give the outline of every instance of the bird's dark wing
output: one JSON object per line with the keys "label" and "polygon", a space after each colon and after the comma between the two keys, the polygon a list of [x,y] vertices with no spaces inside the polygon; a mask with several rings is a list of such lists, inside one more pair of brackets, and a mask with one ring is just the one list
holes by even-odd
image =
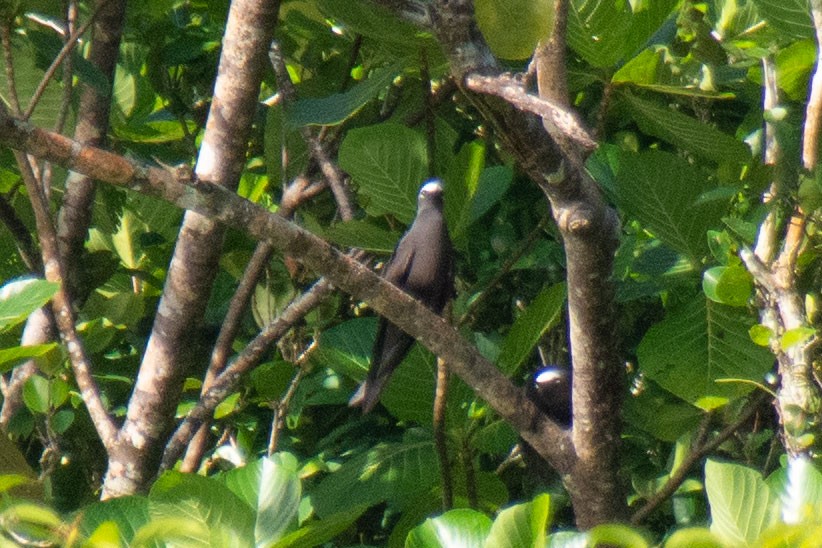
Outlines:
{"label": "bird's dark wing", "polygon": [[[349,402],[349,406],[360,406],[364,414],[371,411],[376,405],[385,386],[394,370],[402,361],[413,343],[413,338],[389,322],[384,317],[380,317],[372,353],[372,359],[366,379]],[[402,289],[409,275],[414,257],[414,251],[406,235],[398,244],[390,261],[386,265],[382,276],[387,280]]]}

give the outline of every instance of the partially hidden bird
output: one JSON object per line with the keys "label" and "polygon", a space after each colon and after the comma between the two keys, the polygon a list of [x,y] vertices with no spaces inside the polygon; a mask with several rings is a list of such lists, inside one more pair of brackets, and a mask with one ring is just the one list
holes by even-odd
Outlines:
{"label": "partially hidden bird", "polygon": [[[410,294],[439,315],[454,292],[454,253],[443,211],[443,184],[436,179],[425,182],[421,187],[418,195],[416,216],[410,228],[398,243],[382,274],[385,279]],[[348,403],[350,407],[360,406],[363,413],[368,413],[375,407],[393,372],[406,356],[414,342],[413,338],[381,316],[379,321],[369,370],[366,379]]]}
{"label": "partially hidden bird", "polygon": [[534,373],[526,387],[526,394],[536,405],[540,410],[564,428],[571,426],[572,418],[571,377],[568,370],[553,366],[548,366],[539,369]]}

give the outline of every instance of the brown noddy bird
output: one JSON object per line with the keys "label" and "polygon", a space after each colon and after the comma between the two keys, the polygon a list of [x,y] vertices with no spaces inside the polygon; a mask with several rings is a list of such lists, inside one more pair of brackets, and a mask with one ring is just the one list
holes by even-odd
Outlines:
{"label": "brown noddy bird", "polygon": [[[430,180],[422,185],[418,195],[417,214],[410,228],[398,243],[392,256],[382,272],[384,278],[413,296],[437,314],[441,313],[447,302],[454,294],[454,253],[443,212],[443,184],[438,180]],[[370,368],[366,379],[349,402],[349,406],[360,406],[364,414],[375,407],[392,373],[403,360],[413,344],[415,339],[382,317],[379,321]]]}

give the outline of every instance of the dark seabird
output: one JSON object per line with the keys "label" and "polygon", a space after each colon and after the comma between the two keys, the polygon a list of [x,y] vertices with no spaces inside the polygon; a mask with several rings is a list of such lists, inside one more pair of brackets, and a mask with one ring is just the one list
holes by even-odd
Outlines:
{"label": "dark seabird", "polygon": [[[417,215],[408,231],[399,242],[390,260],[384,268],[383,278],[410,294],[437,314],[441,313],[447,302],[454,295],[454,254],[443,212],[443,186],[439,180],[431,180],[422,185],[418,195]],[[370,368],[366,379],[349,402],[349,406],[360,406],[364,413],[371,411],[377,403],[392,373],[403,360],[412,346],[414,339],[384,318],[380,318],[373,349]]]}

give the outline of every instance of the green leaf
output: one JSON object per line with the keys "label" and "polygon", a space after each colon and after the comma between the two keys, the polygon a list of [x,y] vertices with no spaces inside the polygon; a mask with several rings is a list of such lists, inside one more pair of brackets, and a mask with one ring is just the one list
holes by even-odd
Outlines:
{"label": "green leaf", "polygon": [[452,238],[457,248],[464,249],[465,245],[465,230],[469,223],[470,204],[477,190],[480,178],[485,166],[486,147],[483,141],[475,140],[465,144],[451,162],[445,181],[445,212]]}
{"label": "green leaf", "polygon": [[749,330],[749,335],[752,341],[759,346],[765,347],[769,347],[771,338],[775,335],[772,329],[762,324],[755,324]]}
{"label": "green leaf", "polygon": [[648,377],[673,394],[701,408],[708,410],[747,393],[752,389],[749,382],[716,382],[731,379],[760,382],[773,363],[773,356],[769,351],[753,344],[748,334],[752,321],[738,310],[701,299],[694,299],[688,303],[667,313],[665,319],[648,330],[639,345],[637,352],[640,367]]}
{"label": "green leaf", "polygon": [[53,546],[58,545],[60,529],[63,525],[59,515],[49,508],[27,502],[17,502],[3,508],[0,514],[0,521],[3,525],[4,532],[15,538],[24,538],[30,541],[26,544],[38,546]]}
{"label": "green leaf", "polygon": [[267,546],[281,539],[297,528],[297,518],[301,495],[301,485],[297,472],[298,463],[294,457],[287,453],[278,453],[269,458],[262,458],[241,468],[227,472],[223,477],[228,488],[247,503],[255,512],[255,545],[260,546]]}
{"label": "green leaf", "polygon": [[40,375],[32,375],[26,382],[23,387],[22,397],[25,404],[28,409],[35,413],[45,413],[50,409],[49,400],[49,381]]}
{"label": "green leaf", "polygon": [[391,214],[404,223],[409,224],[415,216],[417,193],[427,172],[427,156],[425,139],[421,134],[398,124],[386,123],[349,131],[341,144],[339,155],[340,166],[350,174],[369,215],[376,216]]}
{"label": "green leaf", "polygon": [[417,495],[430,489],[439,479],[439,466],[431,439],[424,439],[398,443],[381,443],[368,450],[356,454],[335,472],[324,478],[310,494],[311,502],[318,516],[325,519],[356,506],[372,506],[385,500],[402,508],[405,502]]}
{"label": "green leaf", "polygon": [[352,2],[348,0],[319,0],[318,5],[321,11],[328,16],[341,22],[355,33],[363,35],[376,40],[381,48],[396,52],[407,52],[417,54],[423,45],[434,42],[430,34],[421,33],[412,25],[406,22],[384,7],[371,2]]}
{"label": "green leaf", "polygon": [[814,36],[814,31],[810,15],[808,0],[754,0],[755,5],[768,24],[779,33],[785,35],[786,38],[810,38]]}
{"label": "green leaf", "polygon": [[590,530],[588,536],[590,546],[612,546],[624,548],[646,548],[650,546],[648,540],[638,531],[626,525],[618,524],[606,524],[599,525]]}
{"label": "green leaf", "polygon": [[234,412],[237,408],[237,406],[240,396],[240,392],[235,392],[227,397],[219,404],[217,406],[214,411],[214,419],[218,420],[227,416]]}
{"label": "green leaf", "polygon": [[783,349],[787,349],[791,347],[802,343],[808,340],[816,333],[815,329],[808,327],[796,327],[798,328],[791,329],[783,333],[780,339],[780,347]]}
{"label": "green leaf", "polygon": [[[154,517],[137,530],[132,540],[131,546],[143,547],[166,546],[185,546],[191,548],[201,547],[206,548],[214,546],[211,532],[207,524],[203,519],[188,517],[189,509],[183,509],[182,513],[175,517]],[[229,546],[236,546],[236,543]]]}
{"label": "green leaf", "polygon": [[507,335],[501,346],[498,364],[505,375],[512,375],[517,369],[531,354],[535,346],[541,337],[559,321],[564,306],[566,295],[566,287],[564,283],[560,283],[544,288],[540,293],[521,315],[517,319]]}
{"label": "green leaf", "polygon": [[403,59],[388,66],[374,70],[367,79],[360,82],[345,92],[321,98],[306,98],[298,100],[292,107],[287,107],[285,113],[288,126],[293,127],[299,127],[311,125],[332,126],[340,124],[355,114],[364,106],[391,83],[407,63]]}
{"label": "green leaf", "polygon": [[687,115],[626,93],[622,96],[642,131],[689,151],[706,159],[717,163],[728,162],[744,163],[750,159],[751,153],[745,144],[711,126],[705,124]]}
{"label": "green leaf", "polygon": [[317,348],[311,355],[310,360],[314,367],[324,367],[331,368],[358,381],[363,381],[367,372],[376,329],[376,318],[372,317],[358,318],[344,322],[324,331],[320,335]]}
{"label": "green leaf", "polygon": [[[529,58],[533,53],[538,41],[549,37],[554,15],[553,4],[550,0],[475,0],[474,7],[477,24],[494,54],[501,58],[516,60]],[[518,29],[513,33],[511,29]]]}
{"label": "green leaf", "polygon": [[725,546],[718,537],[705,528],[699,527],[691,527],[687,528],[676,530],[665,542],[664,548],[725,548]]}
{"label": "green leaf", "polygon": [[737,545],[752,545],[765,529],[778,518],[778,498],[768,487],[760,474],[754,470],[737,464],[723,463],[710,459],[705,463],[705,485],[712,516],[711,532],[717,535],[725,542]]}
{"label": "green leaf", "polygon": [[486,540],[486,546],[497,548],[516,548],[529,546],[538,547],[546,546],[546,532],[551,523],[552,511],[549,494],[541,494],[528,503],[515,505],[501,511],[493,523],[490,531]]}
{"label": "green leaf", "polygon": [[643,2],[639,5],[629,2],[615,2],[607,0],[573,0],[568,13],[568,34],[567,39],[569,46],[594,67],[609,68],[637,52],[658,30],[661,25],[666,22],[677,3],[675,0],[655,0],[651,2]]}
{"label": "green leaf", "polygon": [[400,232],[385,230],[366,220],[353,220],[335,224],[327,229],[324,235],[330,241],[343,247],[360,249],[376,253],[391,254],[401,236]]}
{"label": "green leaf", "polygon": [[455,509],[447,512],[435,518],[430,518],[410,532],[405,543],[405,548],[482,548],[486,546],[485,541],[491,529],[491,520],[483,514],[475,510],[467,509]]}
{"label": "green leaf", "polygon": [[47,303],[58,290],[59,284],[35,278],[25,278],[10,281],[0,288],[0,330],[6,329],[23,321],[33,312]]}
{"label": "green leaf", "polygon": [[360,505],[337,513],[320,520],[312,521],[289,534],[270,546],[270,548],[312,548],[323,545],[347,529],[367,510],[367,506]]}
{"label": "green leaf", "polygon": [[32,359],[41,358],[60,348],[57,342],[37,345],[27,346],[19,346],[0,350],[0,373],[5,373],[20,363]]}
{"label": "green leaf", "polygon": [[664,152],[653,150],[637,154],[618,152],[612,153],[604,149],[597,158],[609,162],[614,178],[599,181],[610,191],[618,205],[626,212],[636,218],[669,246],[687,256],[693,264],[699,264],[708,251],[706,234],[709,229],[719,224],[722,212],[727,209],[724,204],[710,203],[696,204],[699,197],[713,186],[703,172],[680,157]]}
{"label": "green leaf", "polygon": [[513,171],[509,166],[497,166],[485,167],[480,175],[477,188],[470,203],[469,224],[475,223],[497,203],[505,194],[509,188],[513,178]]}
{"label": "green leaf", "polygon": [[753,279],[749,272],[739,264],[731,266],[718,266],[706,270],[703,276],[703,290],[707,297],[717,303],[738,307],[745,307],[753,292]]}
{"label": "green leaf", "polygon": [[[165,472],[152,486],[149,496],[149,512],[152,519],[149,525],[162,520],[176,520],[182,516],[186,522],[180,525],[190,529],[192,537],[190,546],[201,545],[203,534],[207,533],[205,546],[247,546],[253,544],[255,525],[254,511],[247,504],[216,479],[176,472]],[[164,534],[172,534],[173,530],[163,529]]]}
{"label": "green leaf", "polygon": [[678,398],[673,397],[671,393],[661,389],[657,383],[647,379],[644,389],[637,394],[626,399],[623,412],[627,423],[644,431],[663,441],[674,442],[684,434],[697,426],[704,415],[700,410]]}
{"label": "green leaf", "polygon": [[105,523],[112,523],[116,524],[121,544],[128,545],[132,540],[136,532],[149,521],[148,506],[148,499],[141,495],[133,495],[94,503],[85,507],[81,515],[82,517],[78,528],[81,534],[85,536],[91,535]]}

